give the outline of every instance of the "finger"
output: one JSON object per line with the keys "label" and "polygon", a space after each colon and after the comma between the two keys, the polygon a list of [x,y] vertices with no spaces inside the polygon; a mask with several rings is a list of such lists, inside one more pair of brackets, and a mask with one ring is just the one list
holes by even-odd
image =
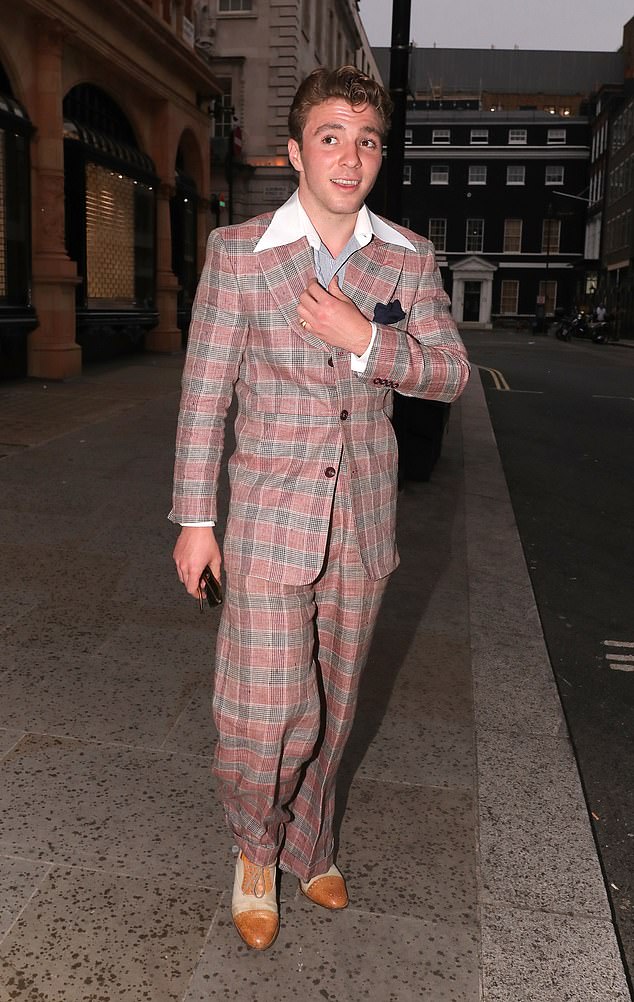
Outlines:
{"label": "finger", "polygon": [[316,279],[312,279],[302,295],[306,295],[309,301],[318,302],[323,298],[325,290],[323,288]]}
{"label": "finger", "polygon": [[341,301],[347,301],[348,297],[341,291],[339,284],[337,274],[332,279],[328,286],[328,293],[334,297]]}

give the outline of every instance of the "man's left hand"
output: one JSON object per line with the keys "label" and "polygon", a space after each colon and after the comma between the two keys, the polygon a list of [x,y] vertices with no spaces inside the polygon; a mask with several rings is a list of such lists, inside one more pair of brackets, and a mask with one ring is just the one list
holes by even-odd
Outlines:
{"label": "man's left hand", "polygon": [[314,279],[300,297],[298,308],[299,319],[307,325],[307,329],[328,344],[343,349],[360,356],[365,352],[370,343],[372,331],[371,323],[359,310],[352,300],[342,292],[335,275],[326,290]]}

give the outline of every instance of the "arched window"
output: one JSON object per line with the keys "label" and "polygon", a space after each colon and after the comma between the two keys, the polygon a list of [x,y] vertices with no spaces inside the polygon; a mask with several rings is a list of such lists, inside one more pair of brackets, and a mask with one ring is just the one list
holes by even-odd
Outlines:
{"label": "arched window", "polygon": [[153,310],[155,281],[155,198],[157,179],[152,160],[139,150],[134,131],[122,110],[104,91],[91,85],[81,84],[73,88],[64,99],[66,202],[66,241],[69,254],[77,263],[82,282],[78,289],[78,310],[144,311]]}

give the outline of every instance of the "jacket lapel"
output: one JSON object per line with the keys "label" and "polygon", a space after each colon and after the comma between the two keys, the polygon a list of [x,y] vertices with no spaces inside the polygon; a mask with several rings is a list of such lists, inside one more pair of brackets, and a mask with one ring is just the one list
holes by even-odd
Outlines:
{"label": "jacket lapel", "polygon": [[405,252],[402,247],[385,242],[375,237],[369,244],[356,252],[348,262],[342,290],[357,306],[368,319],[372,320],[377,302],[387,304],[393,300],[403,269]]}
{"label": "jacket lapel", "polygon": [[270,291],[284,317],[295,334],[313,347],[329,352],[329,347],[316,336],[300,326],[297,310],[298,300],[311,281],[315,279],[314,253],[304,237],[291,244],[269,248],[258,253],[259,264]]}
{"label": "jacket lapel", "polygon": [[[326,352],[332,350],[322,340],[300,326],[297,311],[297,305],[301,295],[315,275],[313,251],[304,237],[293,243],[263,250],[257,255],[260,266],[272,296],[293,332],[307,343]],[[403,248],[390,244],[375,237],[367,246],[358,250],[347,263],[345,279],[342,290],[357,306],[368,319],[372,319],[377,302],[388,304],[392,300],[402,274],[405,253]]]}

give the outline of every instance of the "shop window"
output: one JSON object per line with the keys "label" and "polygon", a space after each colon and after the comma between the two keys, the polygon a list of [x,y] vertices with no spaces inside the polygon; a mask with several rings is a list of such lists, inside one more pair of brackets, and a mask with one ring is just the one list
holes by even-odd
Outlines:
{"label": "shop window", "polygon": [[0,107],[11,124],[5,130],[0,124],[0,305],[29,308],[30,268],[31,264],[30,241],[30,191],[29,142],[28,135],[30,128],[27,117],[17,102],[5,97],[0,97]]}
{"label": "shop window", "polygon": [[86,168],[86,240],[87,262],[87,297],[90,304],[97,305],[101,302],[128,304],[134,301],[135,273],[134,256],[134,181],[94,163],[87,163]]}
{"label": "shop window", "polygon": [[72,89],[64,100],[66,243],[69,255],[76,262],[82,281],[77,290],[77,309],[98,313],[104,310],[148,310],[153,308],[155,276],[155,172],[153,163],[137,146],[130,124],[121,109],[102,91],[89,85],[81,85]]}

